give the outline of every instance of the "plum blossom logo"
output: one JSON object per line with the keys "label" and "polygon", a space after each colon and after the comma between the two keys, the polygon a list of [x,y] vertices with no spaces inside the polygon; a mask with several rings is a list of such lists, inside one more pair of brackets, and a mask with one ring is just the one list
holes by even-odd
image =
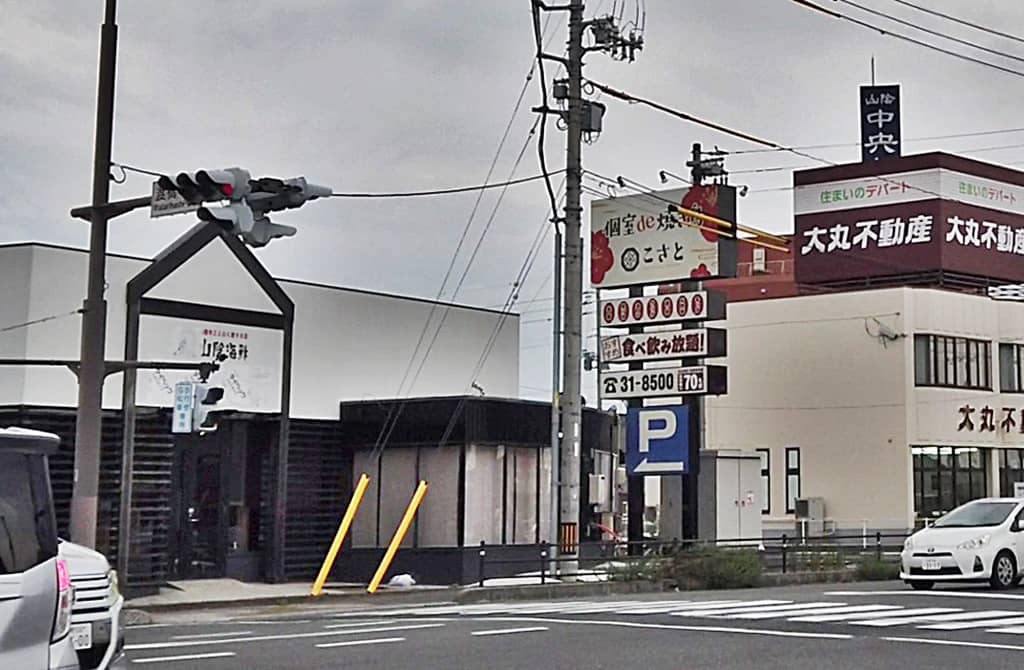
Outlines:
{"label": "plum blossom logo", "polygon": [[614,255],[610,247],[609,240],[606,234],[602,231],[592,233],[591,248],[591,282],[595,285],[600,285],[604,280],[607,273],[614,265]]}

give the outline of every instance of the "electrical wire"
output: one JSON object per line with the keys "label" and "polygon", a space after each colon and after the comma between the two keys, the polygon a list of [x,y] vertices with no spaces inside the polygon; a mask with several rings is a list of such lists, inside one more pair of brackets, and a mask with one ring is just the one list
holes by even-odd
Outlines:
{"label": "electrical wire", "polygon": [[540,76],[540,85],[542,96],[542,109],[540,113],[541,120],[538,147],[538,157],[549,198],[551,209],[551,220],[556,226],[559,219],[557,201],[551,180],[546,158],[546,133],[548,110],[548,95],[544,62],[542,33],[540,23],[540,10],[538,5],[531,0],[531,7],[536,49],[536,61]]}
{"label": "electrical wire", "polygon": [[[857,147],[861,145],[857,142],[839,143],[799,146],[723,151],[727,155],[738,155],[768,153],[782,151],[787,151],[791,149],[808,150],[842,148]],[[1019,128],[1001,129],[942,135],[904,139],[905,143],[967,138],[1024,132],[1024,127]]]}
{"label": "electrical wire", "polygon": [[361,193],[351,192],[333,192],[330,197],[376,199],[433,196],[452,194],[476,191],[482,191],[499,188],[505,188],[516,185],[549,178],[550,174],[559,174],[565,170],[556,170],[555,172],[534,175],[502,182],[486,183],[480,185],[421,191],[397,192]]}
{"label": "electrical wire", "polygon": [[965,20],[960,18],[921,6],[905,0],[892,0],[892,1],[904,6],[938,17],[991,34],[1001,37],[1019,42],[1024,44],[1024,37],[996,30],[992,28]]}
{"label": "electrical wire", "polygon": [[[838,167],[838,163],[793,147],[786,147],[776,142],[725,126],[667,106],[645,98],[639,97],[592,80],[588,80],[592,85],[605,91],[611,96],[630,103],[641,104],[681,119],[751,143],[790,153],[832,167]],[[951,200],[960,204],[971,205],[923,187],[904,183],[887,175],[873,175],[873,179],[892,184],[941,199]]]}
{"label": "electrical wire", "polygon": [[1024,78],[1024,72],[999,65],[940,47],[905,35],[888,30],[868,22],[860,20],[813,3],[809,0],[789,0],[808,9],[822,13],[833,18],[845,20],[883,35],[911,43],[949,56]]}
{"label": "electrical wire", "polygon": [[863,5],[853,0],[835,0],[864,12],[922,32],[943,39],[1004,58],[1024,63],[1024,57],[1019,56],[995,49],[990,48],[971,41],[952,36],[937,30],[921,26],[909,21]]}
{"label": "electrical wire", "polygon": [[85,310],[80,308],[69,312],[48,316],[0,328],[0,333],[4,333],[52,321],[70,317],[76,315],[83,314]]}

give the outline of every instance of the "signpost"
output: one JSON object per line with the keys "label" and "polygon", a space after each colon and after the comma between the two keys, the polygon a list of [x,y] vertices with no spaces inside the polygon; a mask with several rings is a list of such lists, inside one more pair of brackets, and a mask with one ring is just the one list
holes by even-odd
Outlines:
{"label": "signpost", "polygon": [[174,403],[174,413],[172,423],[172,433],[193,433],[193,414],[195,399],[195,392],[193,383],[189,381],[180,381],[175,384],[174,391],[175,402]]}
{"label": "signpost", "polygon": [[602,394],[607,399],[646,398],[712,394],[717,395],[723,394],[727,391],[726,366],[700,366],[649,369],[632,371],[607,372],[601,376]]}
{"label": "signpost", "polygon": [[664,407],[630,408],[627,413],[626,450],[626,465],[628,476],[654,475],[679,475],[689,473],[689,408],[685,406]]}
{"label": "signpost", "polygon": [[609,363],[694,357],[720,357],[726,355],[726,333],[723,328],[662,331],[637,335],[632,334],[601,337],[601,356],[603,361]]}
{"label": "signpost", "polygon": [[188,201],[175,190],[165,189],[160,186],[157,181],[152,184],[152,192],[150,208],[151,218],[155,218],[183,213],[193,212],[199,210],[200,203],[193,204]]}
{"label": "signpost", "polygon": [[660,324],[700,320],[720,320],[725,318],[725,299],[723,293],[712,291],[696,291],[617,299],[600,301],[600,323],[602,327],[621,327],[635,325]]}

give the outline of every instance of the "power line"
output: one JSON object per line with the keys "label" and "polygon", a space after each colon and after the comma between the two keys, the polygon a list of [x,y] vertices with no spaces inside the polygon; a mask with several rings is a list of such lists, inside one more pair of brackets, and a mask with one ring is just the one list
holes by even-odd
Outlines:
{"label": "power line", "polygon": [[950,50],[910,37],[901,33],[897,33],[878,26],[823,7],[808,0],[790,0],[791,2],[834,18],[845,20],[883,35],[911,43],[950,56],[1017,76],[1024,77],[1024,72],[999,65]]}
{"label": "power line", "polygon": [[551,220],[557,224],[558,216],[557,200],[550,178],[551,173],[547,167],[546,152],[546,138],[548,95],[544,62],[544,49],[540,24],[540,10],[537,4],[531,0],[531,7],[536,50],[536,64],[539,69],[543,111],[540,112],[541,121],[538,145],[538,156],[550,202],[551,210]]}
{"label": "power line", "polygon": [[892,0],[892,1],[904,6],[963,25],[991,34],[1019,42],[1024,43],[1024,38],[1013,34],[1002,32],[986,26],[968,21],[957,17],[921,6],[905,0]]}
{"label": "power line", "polygon": [[[810,145],[774,148],[736,150],[723,152],[729,155],[740,155],[766,153],[782,151],[788,151],[789,149],[808,150],[842,148],[856,147],[860,146],[858,142],[846,142],[841,143]],[[991,130],[932,136],[926,137],[903,139],[905,143],[915,142],[932,141],[986,136],[1024,132],[1024,127],[1018,128]]]}
{"label": "power line", "polygon": [[548,178],[550,174],[558,174],[565,170],[557,170],[552,173],[539,174],[521,178],[513,179],[504,182],[488,183],[480,185],[423,191],[371,193],[341,192],[333,192],[330,197],[377,199],[434,196],[476,191],[481,191],[499,188],[505,188],[516,185]]}
{"label": "power line", "polygon": [[863,5],[852,0],[835,0],[858,9],[864,12],[898,24],[903,25],[927,34],[1001,57],[1024,63],[1024,58],[1019,56],[995,49],[990,48],[971,41],[952,36],[937,30],[921,26],[903,19]]}
{"label": "power line", "polygon": [[52,321],[57,320],[84,313],[84,309],[81,308],[65,313],[53,315],[0,328],[0,333],[4,333]]}

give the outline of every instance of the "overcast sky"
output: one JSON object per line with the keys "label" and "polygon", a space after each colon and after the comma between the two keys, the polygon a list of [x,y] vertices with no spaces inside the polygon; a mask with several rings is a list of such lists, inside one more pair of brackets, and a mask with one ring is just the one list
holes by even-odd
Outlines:
{"label": "overcast sky", "polygon": [[[192,0],[178,3],[121,2],[114,160],[162,173],[242,165],[258,176],[304,176],[340,191],[402,191],[475,184],[483,181],[531,64],[533,44],[528,0],[448,0],[441,2]],[[790,0],[649,0],[644,49],[632,65],[589,54],[587,76],[683,110],[788,145],[849,144],[813,153],[837,162],[859,161],[857,87],[870,81],[870,59],[875,56],[879,83],[902,83],[904,154],[941,149],[1007,165],[1024,161],[1024,132],[936,141],[910,139],[1023,127],[1024,78],[938,54],[800,7]],[[101,0],[0,0],[0,243],[27,240],[86,246],[87,227],[66,212],[89,201]],[[477,196],[470,194],[442,198],[362,201],[330,199],[275,217],[300,229],[297,237],[277,241],[258,254],[275,275],[434,298]],[[734,150],[753,146],[642,108],[603,98],[608,107],[603,135],[584,151],[584,167],[656,186],[659,169],[681,173],[692,141]],[[508,190],[456,301],[499,307],[548,211],[543,186],[536,182]],[[550,237],[520,294],[523,396],[549,397],[550,301],[524,302],[551,297]],[[740,223],[785,233],[792,229],[792,192],[792,178],[787,170],[739,175],[732,180],[753,190],[740,204]],[[192,224],[188,216],[156,219],[137,212],[112,223],[109,250],[151,257]],[[920,5],[1024,36],[1024,3],[1001,0],[916,0]],[[887,0],[858,0],[859,4],[1023,58],[1024,44],[965,28]],[[516,118],[492,178],[505,180],[526,140],[540,96],[534,79]],[[811,164],[797,157],[770,153],[729,157],[730,171]],[[497,190],[482,199],[454,276],[459,277],[497,202]],[[1024,62],[1001,58],[886,23],[892,29],[1024,72]],[[124,185],[113,185],[113,199],[148,194],[151,179],[130,173]],[[549,125],[548,157],[555,168],[564,160],[564,135]],[[883,20],[834,0],[818,0],[830,8],[881,25]],[[538,173],[535,145],[531,143],[514,176]],[[551,20],[552,52],[564,49],[564,14]],[[611,9],[611,0],[593,0],[587,16]],[[584,387],[593,396],[593,374]]]}

